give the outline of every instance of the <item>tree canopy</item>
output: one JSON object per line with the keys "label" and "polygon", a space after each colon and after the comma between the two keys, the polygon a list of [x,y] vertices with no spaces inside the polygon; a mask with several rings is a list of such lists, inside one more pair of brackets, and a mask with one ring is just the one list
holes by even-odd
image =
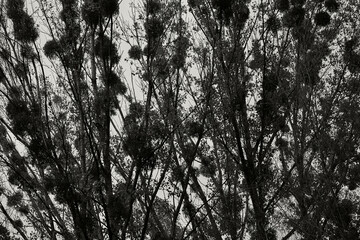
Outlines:
{"label": "tree canopy", "polygon": [[141,0],[134,1],[103,0],[1,0],[0,18],[0,239],[77,239],[204,240],[241,239],[262,240],[291,239],[314,240],[326,239],[353,240],[360,239],[360,84],[360,4],[355,1],[331,0]]}

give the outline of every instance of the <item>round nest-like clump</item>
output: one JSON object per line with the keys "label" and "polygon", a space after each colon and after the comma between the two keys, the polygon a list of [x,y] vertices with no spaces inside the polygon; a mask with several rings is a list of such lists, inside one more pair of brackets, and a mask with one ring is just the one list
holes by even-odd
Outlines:
{"label": "round nest-like clump", "polygon": [[295,27],[301,25],[304,19],[305,15],[305,9],[301,7],[294,7],[284,14],[283,18],[283,22],[284,26],[289,27]]}
{"label": "round nest-like clump", "polygon": [[43,48],[45,54],[48,58],[52,59],[56,57],[59,52],[60,52],[61,48],[60,44],[55,40],[54,39],[46,42]]}
{"label": "round nest-like clump", "polygon": [[331,19],[330,15],[326,12],[322,11],[323,12],[320,12],[315,15],[315,19],[314,19],[316,24],[320,26],[325,26],[329,24]]}
{"label": "round nest-like clump", "polygon": [[95,48],[95,52],[96,56],[103,58],[106,60],[110,60],[113,64],[115,64],[119,62],[120,58],[118,55],[118,54],[116,46],[109,37],[104,35],[105,36],[99,36],[96,41]]}
{"label": "round nest-like clump", "polygon": [[110,85],[108,86],[113,86],[119,82],[120,81],[120,77],[113,71],[111,71],[104,76],[103,77],[104,82],[108,84]]}
{"label": "round nest-like clump", "polygon": [[118,0],[101,0],[100,2],[100,6],[101,12],[104,17],[110,17],[117,13],[119,10],[119,4]]}
{"label": "round nest-like clump", "polygon": [[38,37],[39,35],[36,28],[35,27],[34,21],[27,13],[23,12],[21,17],[20,17],[16,20],[13,21],[14,29],[14,36],[17,40],[25,42],[30,42],[35,41]]}
{"label": "round nest-like clump", "polygon": [[284,11],[288,10],[290,7],[290,5],[289,0],[277,0],[275,4],[275,6],[278,10],[283,12]]}
{"label": "round nest-like clump", "polygon": [[147,6],[147,10],[149,14],[155,14],[159,13],[159,10],[160,12],[162,5],[161,7],[161,2],[158,0],[149,0]]}
{"label": "round nest-like clump", "polygon": [[274,15],[271,15],[266,22],[267,27],[274,33],[276,33],[279,29],[281,27],[281,23],[279,19]]}
{"label": "round nest-like clump", "polygon": [[36,57],[36,55],[32,47],[31,46],[26,44],[27,45],[22,45],[20,51],[21,56],[27,59],[32,59]]}
{"label": "round nest-like clump", "polygon": [[305,4],[306,0],[291,0],[292,5],[297,6],[303,6]]}
{"label": "round nest-like clump", "polygon": [[7,16],[11,19],[17,19],[22,15],[24,6],[24,1],[22,0],[10,0],[8,1],[7,2]]}
{"label": "round nest-like clump", "polygon": [[263,80],[263,86],[264,90],[272,92],[276,90],[279,83],[279,81],[278,77],[276,73],[267,73]]}
{"label": "round nest-like clump", "polygon": [[98,24],[99,24],[101,17],[101,13],[99,4],[94,2],[87,2],[89,3],[85,3],[82,7],[82,16],[84,20],[87,24],[91,26],[95,26]]}
{"label": "round nest-like clump", "polygon": [[136,45],[132,46],[131,46],[130,50],[128,52],[130,58],[135,60],[139,60],[140,59],[142,54],[142,50],[140,46]]}
{"label": "round nest-like clump", "polygon": [[117,74],[113,71],[108,72],[103,78],[104,83],[109,85],[111,88],[112,93],[116,94],[115,95],[119,94],[123,95],[126,93],[127,89],[127,88],[123,81],[121,81],[121,79],[118,74]]}
{"label": "round nest-like clump", "polygon": [[158,39],[163,33],[165,28],[164,25],[160,19],[156,18],[151,18],[146,22],[145,22],[144,26],[146,33],[147,37],[150,39]]}
{"label": "round nest-like clump", "polygon": [[325,7],[331,12],[336,12],[338,10],[339,6],[338,2],[335,0],[327,0],[325,3]]}

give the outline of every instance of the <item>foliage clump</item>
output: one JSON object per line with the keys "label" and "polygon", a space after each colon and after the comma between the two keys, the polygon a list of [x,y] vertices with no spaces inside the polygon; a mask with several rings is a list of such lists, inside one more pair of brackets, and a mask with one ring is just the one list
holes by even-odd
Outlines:
{"label": "foliage clump", "polygon": [[250,12],[246,4],[241,1],[227,0],[228,1],[216,0],[212,0],[212,4],[213,6],[216,10],[216,15],[218,20],[223,22],[225,25],[229,26],[230,23],[233,22],[235,27],[236,25],[240,30],[244,25],[244,24],[248,18],[250,13]]}
{"label": "foliage clump", "polygon": [[31,18],[28,14],[24,12],[18,19],[14,19],[13,21],[14,29],[14,36],[17,40],[26,42],[30,42],[35,41],[38,37],[39,36],[36,27],[35,29],[35,24],[33,18]]}
{"label": "foliage clump", "polygon": [[143,115],[144,107],[141,103],[134,102],[129,105],[129,114],[125,118],[124,126],[126,132],[126,136],[123,142],[123,147],[125,152],[133,158],[136,162],[138,168],[143,169],[153,168],[156,164],[156,160],[155,149],[152,142],[152,137],[149,133],[144,131],[144,128],[140,121],[140,120]]}
{"label": "foliage clump", "polygon": [[281,23],[279,19],[274,15],[272,15],[267,19],[266,23],[267,27],[274,33],[276,33],[279,29],[281,27]]}
{"label": "foliage clump", "polygon": [[284,26],[291,28],[292,27],[300,26],[302,23],[304,19],[305,15],[305,9],[301,7],[295,6],[297,7],[293,7],[288,11],[284,14],[283,18],[283,22]]}
{"label": "foliage clump", "polygon": [[21,135],[25,135],[23,134],[30,129],[31,125],[31,120],[29,119],[30,113],[30,111],[25,101],[20,99],[14,99],[6,105],[6,110],[9,117],[11,119],[14,133]]}
{"label": "foliage clump", "polygon": [[260,43],[257,39],[256,41],[254,41],[252,50],[253,50],[252,54],[253,58],[250,62],[249,65],[249,67],[256,70],[256,69],[260,69],[263,66],[264,62],[264,56],[261,51],[260,47]]}
{"label": "foliage clump", "polygon": [[270,93],[266,95],[265,96],[265,97],[257,102],[256,108],[259,116],[262,122],[267,126],[271,125],[277,118],[278,116],[278,105],[275,98],[273,97],[271,93]]}
{"label": "foliage clump", "polygon": [[172,65],[177,69],[180,68],[184,67],[184,66],[186,62],[187,51],[190,45],[190,42],[188,38],[184,36],[179,36],[175,41],[175,53],[171,60]]}
{"label": "foliage clump", "polygon": [[346,41],[345,43],[344,60],[348,65],[349,70],[354,73],[355,72],[360,71],[360,55],[354,50],[357,48],[358,44],[358,40],[357,38],[353,38],[353,39]]}
{"label": "foliage clump", "polygon": [[352,215],[355,209],[355,208],[354,204],[349,200],[345,199],[343,200],[335,203],[333,207],[330,211],[330,216],[332,220],[336,225],[345,229],[349,228],[350,224],[352,220]]}
{"label": "foliage clump", "polygon": [[17,75],[20,79],[21,78],[25,79],[27,76],[28,71],[28,67],[25,63],[21,62],[17,63],[14,67],[14,71]]}
{"label": "foliage clump", "polygon": [[116,14],[119,10],[119,0],[100,0],[100,10],[103,16],[108,18],[111,17]]}
{"label": "foliage clump", "polygon": [[101,18],[100,9],[98,2],[94,0],[90,0],[92,1],[85,1],[85,2],[82,7],[82,16],[84,21],[89,25],[93,27],[94,27],[98,24],[99,24]]}
{"label": "foliage clump", "polygon": [[159,10],[160,12],[162,6],[160,0],[151,0],[147,1],[147,11],[148,13],[153,15],[159,13]]}
{"label": "foliage clump", "polygon": [[200,173],[206,177],[211,177],[215,175],[216,173],[216,166],[215,159],[209,156],[205,156],[201,158],[201,160]]}
{"label": "foliage clump", "polygon": [[103,77],[104,82],[110,86],[111,87],[115,86],[119,81],[121,81],[119,76],[113,71],[111,71],[107,73]]}
{"label": "foliage clump", "polygon": [[16,219],[16,221],[15,219],[13,223],[15,227],[22,228],[23,227],[23,223],[20,219]]}
{"label": "foliage clump", "polygon": [[202,0],[189,0],[187,1],[190,8],[194,8],[200,5],[201,1]]}
{"label": "foliage clump", "polygon": [[163,33],[165,29],[165,27],[162,21],[158,18],[153,17],[147,20],[144,24],[145,32],[146,30],[146,35],[150,42],[151,41],[155,41],[159,39]]}
{"label": "foliage clump", "polygon": [[135,46],[131,46],[131,47],[128,52],[130,58],[135,60],[139,60],[141,58],[142,50],[140,46],[136,45]]}
{"label": "foliage clump", "polygon": [[269,91],[272,92],[276,90],[279,83],[279,80],[277,74],[274,72],[270,72],[264,76],[263,83],[263,88],[265,91]]}
{"label": "foliage clump", "polygon": [[64,4],[63,7],[62,11],[59,14],[60,19],[64,22],[67,23],[73,24],[75,25],[74,19],[76,19],[78,17],[79,13],[75,6],[71,4]]}
{"label": "foliage clump", "polygon": [[43,48],[44,52],[44,53],[48,58],[53,59],[61,52],[61,47],[59,43],[55,40],[54,39],[46,42]]}
{"label": "foliage clump", "polygon": [[36,57],[36,55],[33,49],[30,45],[26,44],[25,45],[21,45],[20,53],[22,57],[24,57],[26,59],[32,59]]}
{"label": "foliage clump", "polygon": [[97,38],[95,45],[95,55],[101,58],[114,64],[118,63],[120,61],[120,57],[118,55],[117,47],[109,37],[105,35],[102,35]]}
{"label": "foliage clump", "polygon": [[1,239],[6,240],[14,240],[12,239],[14,238],[10,237],[10,233],[8,229],[1,224],[0,227],[0,235]]}
{"label": "foliage clump", "polygon": [[314,19],[316,24],[320,26],[325,26],[329,24],[331,19],[330,15],[326,12],[323,11],[319,12],[315,15],[315,19]]}
{"label": "foliage clump", "polygon": [[7,16],[11,19],[18,19],[22,16],[23,12],[24,4],[24,0],[10,0],[12,1],[7,1]]}
{"label": "foliage clump", "polygon": [[104,18],[109,18],[118,13],[119,9],[119,1],[117,0],[88,0],[90,1],[85,1],[85,2],[82,6],[82,10],[81,8],[83,18],[86,23],[91,26],[94,27],[100,23],[100,21]]}
{"label": "foliage clump", "polygon": [[330,12],[334,12],[338,11],[339,5],[337,1],[335,0],[326,0],[325,5],[325,6]]}
{"label": "foliage clump", "polygon": [[0,85],[2,82],[3,84],[6,79],[6,76],[2,68],[0,68]]}
{"label": "foliage clump", "polygon": [[113,71],[108,72],[110,73],[105,74],[105,76],[103,76],[104,83],[105,83],[109,85],[111,90],[115,95],[119,94],[123,95],[126,93],[127,89],[127,88],[118,75]]}
{"label": "foliage clump", "polygon": [[18,191],[13,194],[9,196],[8,195],[7,201],[7,205],[10,207],[20,205],[21,202],[23,198],[23,194],[19,191]]}
{"label": "foliage clump", "polygon": [[22,0],[15,0],[13,1],[7,1],[7,11],[8,17],[13,21],[14,36],[16,40],[26,42],[31,42],[35,41],[38,37],[39,36],[36,28],[35,27],[34,19],[23,10],[24,6],[24,1]]}
{"label": "foliage clump", "polygon": [[187,129],[189,136],[196,137],[200,136],[203,132],[204,130],[203,126],[200,122],[196,121],[191,121],[187,123]]}
{"label": "foliage clump", "polygon": [[216,9],[217,17],[220,21],[222,21],[227,25],[229,25],[230,21],[233,16],[233,8],[232,10],[233,1],[231,0],[225,1],[217,0],[213,0],[212,3],[215,9]]}
{"label": "foliage clump", "polygon": [[279,10],[283,12],[289,9],[290,8],[290,4],[289,0],[276,0],[275,7]]}
{"label": "foliage clump", "polygon": [[303,21],[305,22],[301,25],[293,28],[292,30],[292,34],[294,38],[295,39],[301,44],[304,49],[309,49],[314,43],[315,38],[312,29],[312,25],[310,21]]}
{"label": "foliage clump", "polygon": [[156,161],[155,154],[155,150],[150,141],[150,137],[145,134],[141,128],[134,128],[129,132],[127,133],[127,137],[124,139],[123,146],[125,152],[131,156],[135,160],[137,165],[140,169],[147,168],[153,168],[155,165]]}
{"label": "foliage clump", "polygon": [[245,24],[248,19],[250,15],[250,11],[247,5],[241,1],[236,1],[233,6],[234,10],[235,8],[233,19],[234,26],[239,30],[243,29],[245,25]]}
{"label": "foliage clump", "polygon": [[17,210],[21,213],[21,214],[26,215],[30,213],[29,207],[26,205],[22,205],[20,206],[19,206]]}
{"label": "foliage clump", "polygon": [[307,0],[291,0],[291,4],[295,6],[300,6],[300,7],[304,5],[306,1]]}

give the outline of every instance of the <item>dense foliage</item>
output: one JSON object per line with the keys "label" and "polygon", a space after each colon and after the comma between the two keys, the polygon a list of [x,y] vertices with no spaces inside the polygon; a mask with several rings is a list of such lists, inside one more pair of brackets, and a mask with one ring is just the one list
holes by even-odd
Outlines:
{"label": "dense foliage", "polygon": [[360,33],[357,28],[360,23],[360,6],[356,1],[324,0],[140,0],[131,2],[112,0],[8,0],[1,2],[0,29],[0,162],[1,166],[0,201],[0,239],[150,239],[154,240],[179,239],[205,240],[238,239],[301,239],[306,240],[325,239],[360,240],[360,176]]}

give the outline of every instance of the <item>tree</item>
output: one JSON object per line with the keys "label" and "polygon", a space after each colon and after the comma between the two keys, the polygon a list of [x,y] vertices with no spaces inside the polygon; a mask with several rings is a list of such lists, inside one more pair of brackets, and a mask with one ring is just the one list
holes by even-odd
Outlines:
{"label": "tree", "polygon": [[197,0],[181,1],[145,0],[132,3],[130,18],[121,18],[127,3],[114,0],[71,0],[37,1],[2,1],[1,26],[0,79],[1,110],[0,138],[3,182],[0,193],[5,200],[0,203],[2,224],[0,234],[5,239],[168,239],[360,239],[359,228],[358,187],[360,183],[359,132],[359,33],[354,30],[359,23],[358,4],[344,1],[244,1]]}

